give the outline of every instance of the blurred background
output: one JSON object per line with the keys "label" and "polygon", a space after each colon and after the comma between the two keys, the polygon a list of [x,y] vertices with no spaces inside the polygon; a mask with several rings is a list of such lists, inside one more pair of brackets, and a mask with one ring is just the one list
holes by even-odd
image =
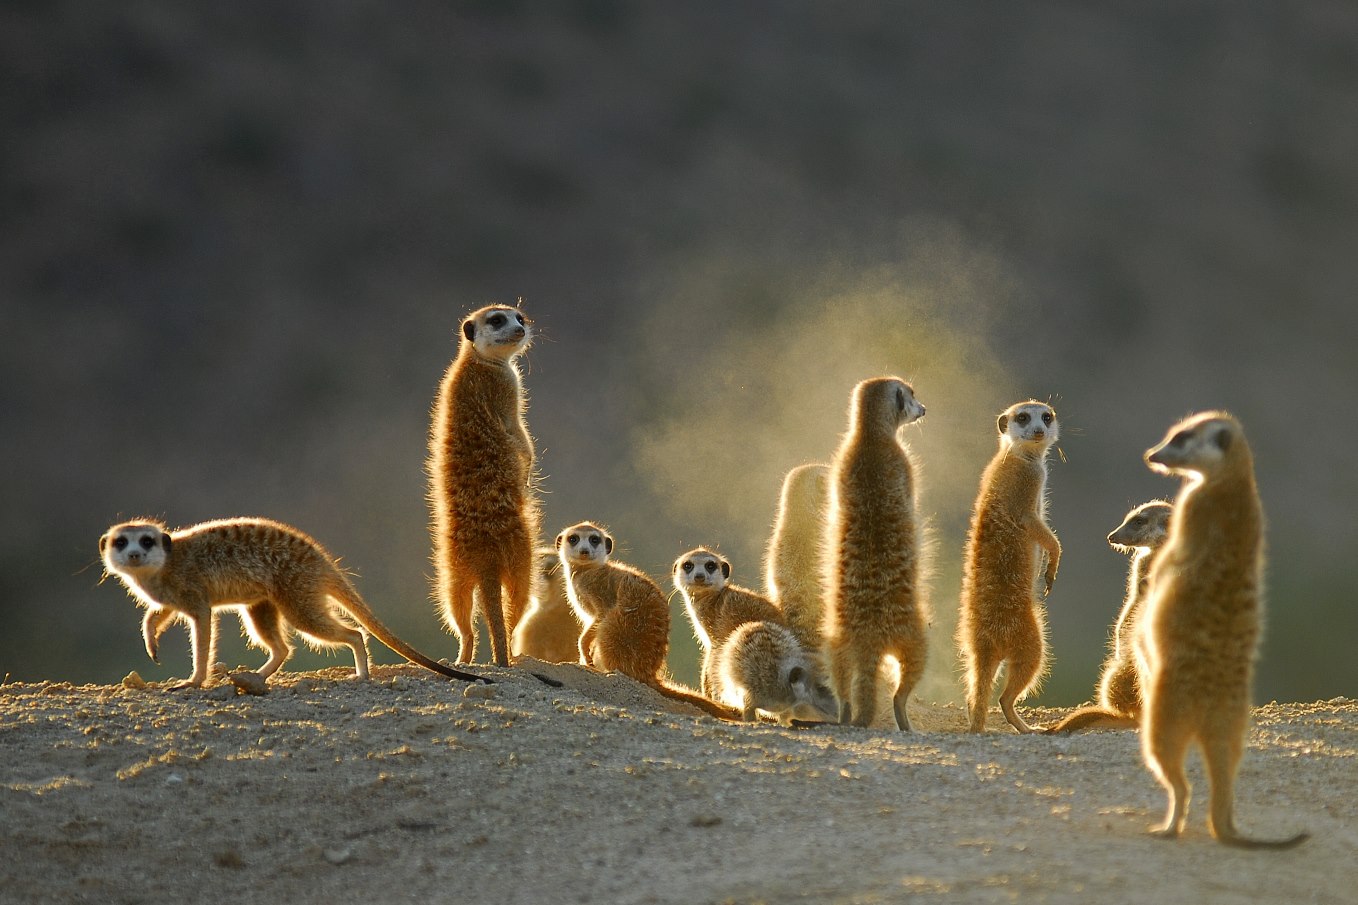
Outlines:
{"label": "blurred background", "polygon": [[[1220,406],[1236,412],[1250,435],[1269,523],[1268,622],[1255,699],[1314,699],[1355,693],[1354,535],[1358,301],[1358,9],[1348,2],[1264,3],[632,3],[610,0],[180,4],[158,0],[109,4],[16,0],[0,7],[0,462],[0,672],[15,680],[116,681],[134,667],[148,680],[188,675],[188,638],[172,629],[157,669],[142,652],[138,610],[115,580],[99,585],[96,539],[116,519],[151,514],[179,526],[226,515],[265,515],[303,527],[344,559],[371,604],[398,633],[437,658],[457,654],[429,598],[424,462],[428,409],[467,311],[522,296],[540,335],[522,364],[543,479],[546,536],[581,518],[608,524],[624,558],[668,585],[673,558],[696,544],[715,545],[734,562],[736,581],[755,586],[783,472],[833,453],[854,382],[884,372],[911,379],[929,417],[907,430],[938,552],[928,701],[960,698],[953,644],[962,542],[980,471],[995,449],[994,415],[1025,397],[1052,401],[1063,425],[1050,473],[1050,520],[1066,551],[1048,606],[1054,666],[1039,703],[1072,705],[1091,696],[1128,565],[1103,539],[1131,506],[1177,490],[1139,459],[1181,415]],[[695,683],[697,649],[676,595],[671,664],[677,678]],[[258,665],[226,615],[221,660]],[[291,668],[350,663],[348,656],[299,653]]]}

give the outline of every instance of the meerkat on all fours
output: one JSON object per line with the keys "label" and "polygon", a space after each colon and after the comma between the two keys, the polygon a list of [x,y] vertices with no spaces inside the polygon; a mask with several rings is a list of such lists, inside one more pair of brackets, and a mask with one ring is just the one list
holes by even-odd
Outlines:
{"label": "meerkat on all fours", "polygon": [[614,540],[603,528],[590,522],[582,522],[566,529],[557,536],[555,544],[564,572],[568,597],[584,627],[578,642],[581,663],[601,671],[619,671],[668,697],[693,705],[719,718],[735,720],[737,713],[704,697],[676,686],[666,674],[670,621],[668,601],[655,582],[634,567],[610,559]]}
{"label": "meerkat on all fours", "polygon": [[787,727],[795,719],[818,722],[838,722],[838,706],[833,696],[823,683],[818,657],[804,648],[789,628],[775,622],[756,621],[745,623],[736,628],[715,652],[718,700],[738,708],[746,721],[757,721],[757,711],[765,711]]}
{"label": "meerkat on all fours", "polygon": [[529,656],[545,662],[559,663],[578,662],[578,641],[582,627],[566,595],[560,562],[553,547],[540,547],[537,552],[539,575],[538,593],[531,598],[529,607],[512,636],[512,653],[516,656]]}
{"label": "meerkat on all fours", "polygon": [[1134,641],[1144,605],[1152,556],[1167,539],[1172,504],[1157,499],[1134,508],[1107,538],[1109,545],[1116,550],[1131,554],[1125,601],[1113,630],[1110,650],[1102,669],[1098,689],[1098,705],[1078,708],[1046,731],[1056,733],[1092,728],[1134,728],[1138,726],[1142,705]]}
{"label": "meerkat on all fours", "polygon": [[776,517],[765,555],[765,585],[769,598],[782,610],[786,624],[807,650],[818,651],[823,647],[822,629],[825,590],[822,554],[828,498],[829,466],[821,464],[806,464],[791,469],[784,478]]}
{"label": "meerkat on all fours", "polygon": [[923,673],[927,651],[927,604],[923,596],[924,542],[917,522],[914,468],[897,430],[925,416],[910,384],[894,377],[879,377],[861,381],[852,392],[848,429],[831,465],[825,544],[826,594],[823,631],[831,680],[840,703],[840,722],[868,727],[875,715],[878,674],[884,657],[892,656],[900,667],[892,705],[897,728],[910,730],[906,700]]}
{"label": "meerkat on all fours", "polygon": [[957,639],[965,663],[970,730],[984,731],[991,691],[999,666],[1007,664],[1007,682],[999,698],[1007,721],[1020,732],[1035,732],[1017,713],[1014,705],[1037,687],[1046,671],[1045,620],[1041,605],[1056,578],[1062,547],[1046,522],[1046,454],[1059,437],[1059,423],[1051,406],[1029,400],[1012,406],[998,416],[999,449],[982,475],[965,548],[963,579]]}
{"label": "meerkat on all fours", "polygon": [[492,304],[473,313],[462,321],[459,352],[444,376],[432,413],[427,467],[437,593],[443,618],[459,639],[458,663],[470,662],[475,658],[476,636],[473,624],[474,596],[488,625],[494,663],[509,665],[509,640],[534,591],[536,572],[534,548],[539,526],[538,506],[533,489],[534,446],[525,421],[525,400],[516,361],[531,341],[531,322],[516,308]]}
{"label": "meerkat on all fours", "polygon": [[1242,847],[1286,848],[1306,840],[1307,832],[1277,841],[1254,840],[1240,835],[1234,823],[1234,781],[1248,730],[1252,676],[1261,627],[1263,552],[1263,512],[1256,485],[1251,451],[1238,420],[1224,412],[1213,411],[1191,416],[1172,427],[1163,442],[1144,455],[1151,470],[1185,478],[1171,517],[1168,540],[1153,560],[1137,649],[1143,694],[1142,747],[1147,766],[1170,794],[1166,823],[1153,832],[1171,838],[1183,830],[1190,794],[1184,763],[1188,746],[1195,741],[1202,749],[1210,786],[1209,830],[1219,842]]}
{"label": "meerkat on all fours", "polygon": [[365,635],[343,618],[347,616],[407,660],[449,677],[472,681],[489,681],[436,663],[398,638],[374,614],[332,557],[313,539],[297,529],[267,519],[239,518],[203,523],[171,532],[160,522],[139,519],[111,526],[98,542],[106,572],[119,578],[132,596],[147,608],[142,631],[148,655],[157,663],[160,634],[177,618],[187,622],[192,643],[193,675],[178,687],[201,687],[215,658],[216,607],[238,607],[250,640],[271,654],[257,675],[267,680],[294,651],[286,635],[290,626],[321,646],[346,645],[353,651],[357,678],[366,679],[370,671]]}
{"label": "meerkat on all fours", "polygon": [[763,621],[783,623],[783,613],[765,597],[730,581],[731,567],[729,561],[709,549],[699,547],[677,558],[672,569],[673,584],[685,601],[685,608],[697,639],[704,653],[700,690],[706,697],[716,697],[718,691],[717,676],[717,651],[735,629],[748,622]]}

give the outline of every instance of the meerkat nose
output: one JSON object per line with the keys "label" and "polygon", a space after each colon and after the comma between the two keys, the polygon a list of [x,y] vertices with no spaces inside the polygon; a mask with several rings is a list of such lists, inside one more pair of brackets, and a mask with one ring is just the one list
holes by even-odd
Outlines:
{"label": "meerkat nose", "polygon": [[522,338],[526,335],[526,331],[524,327],[521,326],[516,328],[513,334],[514,338]]}
{"label": "meerkat nose", "polygon": [[1045,438],[1045,431],[1040,429],[1034,431],[1033,434],[1034,439],[1041,440]]}
{"label": "meerkat nose", "polygon": [[923,417],[926,413],[927,409],[923,404],[919,404],[919,417]]}

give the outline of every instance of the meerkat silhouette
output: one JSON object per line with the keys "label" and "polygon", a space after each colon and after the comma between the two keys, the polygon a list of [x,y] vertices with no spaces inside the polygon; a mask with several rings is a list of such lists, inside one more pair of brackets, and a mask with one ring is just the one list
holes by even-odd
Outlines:
{"label": "meerkat silhouette", "polygon": [[1172,507],[1170,503],[1155,499],[1132,509],[1107,539],[1111,548],[1131,555],[1125,600],[1113,629],[1109,654],[1102,668],[1098,689],[1098,704],[1077,709],[1045,731],[1052,733],[1062,733],[1091,728],[1137,728],[1142,705],[1134,641],[1144,606],[1152,556],[1166,541]]}
{"label": "meerkat silhouette", "polygon": [[536,552],[539,575],[538,593],[531,598],[529,606],[512,637],[512,653],[516,656],[529,656],[545,662],[559,663],[578,662],[578,641],[582,627],[566,595],[560,562],[553,547],[540,547]]}
{"label": "meerkat silhouette", "polygon": [[1261,627],[1263,555],[1263,512],[1256,485],[1252,455],[1240,423],[1227,412],[1211,411],[1194,415],[1174,425],[1161,443],[1144,454],[1150,469],[1185,479],[1175,502],[1167,542],[1153,560],[1145,609],[1137,646],[1143,697],[1142,748],[1147,766],[1169,793],[1167,821],[1152,832],[1167,839],[1178,835],[1186,822],[1190,790],[1183,764],[1189,744],[1196,742],[1203,752],[1210,786],[1209,831],[1221,843],[1248,848],[1288,848],[1310,837],[1304,832],[1282,840],[1256,840],[1241,835],[1234,824],[1234,781],[1247,736],[1252,677]]}
{"label": "meerkat silhouette", "polygon": [[768,713],[784,726],[790,726],[795,719],[817,722],[837,722],[838,705],[829,690],[823,685],[818,657],[803,647],[791,630],[779,623],[753,620],[739,625],[716,650],[716,683],[718,687],[718,699],[739,709],[747,722],[757,721],[759,710]]}
{"label": "meerkat silhouette", "polygon": [[908,452],[898,437],[898,429],[923,417],[926,411],[909,384],[895,377],[879,377],[861,381],[852,392],[847,431],[831,463],[825,546],[826,594],[823,631],[833,686],[840,703],[840,722],[864,727],[870,725],[875,715],[878,675],[884,656],[894,657],[900,669],[892,707],[898,729],[910,730],[906,700],[923,673],[927,652],[927,607],[922,588],[924,546],[917,521],[914,471]]}
{"label": "meerkat silhouette", "polygon": [[289,626],[321,646],[347,645],[354,653],[356,677],[368,679],[369,663],[365,634],[342,618],[346,615],[407,660],[448,677],[471,681],[490,681],[441,665],[401,640],[377,618],[336,562],[318,542],[296,528],[266,519],[237,518],[208,522],[171,531],[155,520],[134,520],[113,525],[100,538],[99,545],[106,574],[115,575],[147,610],[142,624],[146,653],[157,663],[160,634],[177,618],[188,624],[192,647],[193,675],[175,688],[200,687],[206,680],[216,652],[216,608],[237,607],[251,643],[268,650],[270,657],[256,673],[267,681],[294,652],[286,634]]}
{"label": "meerkat silhouette", "polygon": [[488,626],[493,662],[501,666],[509,665],[509,642],[534,590],[536,574],[534,547],[539,527],[538,507],[532,485],[535,453],[525,420],[525,399],[516,362],[531,342],[531,323],[518,308],[491,304],[463,319],[459,353],[446,371],[432,411],[427,468],[437,597],[443,618],[459,640],[458,663],[473,662],[477,650],[472,607],[476,601]]}
{"label": "meerkat silhouette", "polygon": [[822,629],[825,593],[825,571],[822,560],[828,498],[829,466],[822,464],[807,464],[790,469],[783,481],[777,514],[765,555],[765,587],[769,598],[782,611],[786,625],[808,651],[819,651],[823,645]]}
{"label": "meerkat silhouette", "polygon": [[714,716],[733,721],[739,719],[737,712],[674,684],[667,674],[670,618],[668,601],[655,582],[634,567],[611,559],[614,541],[605,529],[591,522],[582,522],[563,530],[554,543],[563,567],[568,597],[584,627],[578,642],[581,663],[600,670],[620,672],[669,697],[695,706]]}
{"label": "meerkat silhouette", "polygon": [[684,599],[686,611],[704,655],[701,673],[700,691],[705,697],[714,698],[718,696],[717,655],[719,649],[735,629],[748,622],[765,621],[783,624],[783,613],[768,599],[729,580],[732,569],[730,562],[713,551],[701,546],[678,557],[672,566],[672,582]]}
{"label": "meerkat silhouette", "polygon": [[982,475],[966,544],[957,638],[966,669],[970,730],[984,732],[992,686],[999,666],[1007,664],[1007,680],[999,701],[1007,721],[1021,733],[1035,732],[1016,711],[1014,704],[1035,690],[1046,670],[1045,620],[1036,588],[1040,572],[1043,583],[1042,598],[1050,592],[1060,562],[1061,546],[1046,522],[1046,454],[1059,437],[1059,424],[1052,407],[1032,400],[1011,406],[998,416],[999,449]]}

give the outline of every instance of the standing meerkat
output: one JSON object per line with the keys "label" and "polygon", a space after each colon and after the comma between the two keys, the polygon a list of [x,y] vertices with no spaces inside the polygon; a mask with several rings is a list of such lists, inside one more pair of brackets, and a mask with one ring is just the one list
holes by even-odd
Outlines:
{"label": "standing meerkat", "polygon": [[767,621],[781,624],[784,620],[782,612],[765,597],[729,581],[731,570],[730,562],[709,549],[700,547],[677,557],[672,569],[673,584],[685,601],[685,608],[704,655],[701,673],[700,692],[711,699],[718,695],[717,668],[717,651],[737,627],[748,622]]}
{"label": "standing meerkat", "polygon": [[525,401],[516,361],[531,342],[531,322],[516,308],[492,304],[473,313],[462,321],[459,353],[445,373],[432,413],[428,465],[433,555],[442,617],[459,639],[458,663],[470,662],[475,658],[476,636],[473,624],[473,593],[488,625],[494,664],[509,665],[509,641],[535,587],[534,545],[539,526],[538,508],[533,489],[534,447],[525,422]]}
{"label": "standing meerkat", "polygon": [[923,417],[926,411],[909,384],[895,377],[879,377],[861,381],[853,391],[849,413],[849,428],[831,464],[825,547],[826,595],[823,632],[834,690],[840,702],[840,722],[867,727],[875,716],[878,675],[884,656],[895,657],[900,673],[892,702],[897,728],[910,730],[906,706],[908,696],[923,673],[927,651],[927,609],[921,586],[924,548],[917,523],[913,466],[897,430]]}
{"label": "standing meerkat", "polygon": [[982,475],[966,545],[957,637],[966,668],[970,731],[984,731],[992,686],[999,667],[1007,662],[1007,680],[999,700],[1007,721],[1021,733],[1035,732],[1018,714],[1014,704],[1035,690],[1046,670],[1045,618],[1037,591],[1039,576],[1043,582],[1042,599],[1050,592],[1060,562],[1061,546],[1046,522],[1047,452],[1059,437],[1059,424],[1052,407],[1032,400],[1011,406],[998,416],[999,449]]}
{"label": "standing meerkat", "polygon": [[777,515],[765,555],[765,585],[769,598],[782,610],[786,624],[807,650],[819,651],[823,646],[822,629],[825,592],[822,558],[828,497],[829,466],[821,464],[805,464],[791,469],[784,478]]}
{"label": "standing meerkat", "polygon": [[568,597],[584,627],[577,643],[582,664],[604,671],[619,671],[668,697],[693,705],[721,719],[736,720],[736,712],[697,694],[678,688],[666,674],[670,620],[668,601],[655,582],[634,567],[610,559],[614,540],[603,528],[590,522],[581,522],[562,531],[556,538],[556,549],[564,570]]}
{"label": "standing meerkat", "polygon": [[529,656],[545,662],[560,663],[578,662],[578,641],[582,627],[565,593],[560,563],[553,548],[541,547],[536,552],[539,575],[538,593],[530,599],[530,605],[512,636],[512,651],[515,656]]}
{"label": "standing meerkat", "polygon": [[1120,552],[1131,554],[1125,601],[1113,629],[1110,652],[1104,663],[1098,688],[1098,705],[1077,709],[1046,731],[1056,733],[1074,731],[1087,728],[1137,728],[1142,706],[1134,641],[1144,604],[1153,554],[1161,547],[1167,538],[1172,505],[1156,499],[1134,508],[1107,538],[1109,545]]}
{"label": "standing meerkat", "polygon": [[756,621],[745,623],[736,628],[717,650],[716,671],[720,700],[739,709],[747,722],[758,720],[757,710],[768,713],[787,727],[796,719],[820,722],[837,722],[837,704],[832,694],[822,685],[818,657],[803,647],[791,630],[775,622]]}
{"label": "standing meerkat", "polygon": [[177,618],[187,623],[192,645],[193,675],[175,688],[202,686],[216,652],[216,608],[237,607],[251,642],[271,654],[257,674],[266,681],[294,652],[286,634],[290,625],[311,641],[324,646],[346,645],[353,651],[357,678],[368,679],[369,663],[365,635],[341,617],[349,617],[405,659],[446,676],[471,681],[489,681],[442,665],[404,643],[377,618],[339,566],[317,541],[295,528],[267,519],[239,518],[201,523],[171,532],[160,521],[136,520],[113,525],[100,538],[99,545],[106,574],[116,575],[131,595],[148,609],[142,623],[146,653],[157,663],[160,634]]}
{"label": "standing meerkat", "polygon": [[1251,451],[1238,420],[1225,412],[1213,411],[1193,415],[1172,427],[1162,442],[1144,455],[1151,470],[1185,478],[1172,514],[1168,540],[1151,565],[1148,596],[1137,647],[1144,700],[1142,747],[1147,766],[1169,793],[1167,821],[1153,833],[1171,839],[1183,830],[1191,791],[1183,765],[1189,743],[1197,742],[1203,753],[1210,785],[1209,831],[1220,842],[1241,847],[1286,848],[1306,840],[1307,832],[1277,841],[1253,840],[1239,834],[1233,820],[1233,786],[1248,727],[1252,675],[1260,632],[1263,559],[1263,513],[1256,486]]}

